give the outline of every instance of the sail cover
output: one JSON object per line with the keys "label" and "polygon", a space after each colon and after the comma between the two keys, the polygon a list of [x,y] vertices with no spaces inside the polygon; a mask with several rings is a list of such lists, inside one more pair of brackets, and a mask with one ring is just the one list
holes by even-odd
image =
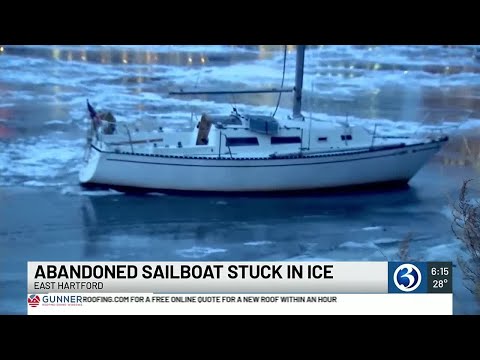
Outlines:
{"label": "sail cover", "polygon": [[247,115],[246,118],[249,122],[249,126],[250,130],[260,133],[270,135],[276,135],[279,130],[279,122],[270,116]]}

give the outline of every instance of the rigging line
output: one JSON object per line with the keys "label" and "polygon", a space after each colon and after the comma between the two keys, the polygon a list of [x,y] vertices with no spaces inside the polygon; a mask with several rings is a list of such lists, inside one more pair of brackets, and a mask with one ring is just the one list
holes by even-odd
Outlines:
{"label": "rigging line", "polygon": [[[286,69],[287,51],[287,45],[285,45],[284,48],[284,53],[283,70],[281,86],[280,88],[283,88],[284,84]],[[275,117],[277,110],[278,110],[281,99],[282,94],[280,91],[278,98],[275,110],[272,116],[273,117]]]}
{"label": "rigging line", "polygon": [[231,103],[233,110],[237,112],[237,107],[235,98],[235,94],[231,94],[232,96],[233,106]]}
{"label": "rigging line", "polygon": [[[193,105],[192,108],[190,122],[190,123],[191,128],[193,124],[193,120],[194,114],[198,124],[198,120],[197,117],[195,113],[195,108]],[[198,86],[198,85],[201,75],[200,71],[199,73],[196,80],[194,87],[195,90]]]}

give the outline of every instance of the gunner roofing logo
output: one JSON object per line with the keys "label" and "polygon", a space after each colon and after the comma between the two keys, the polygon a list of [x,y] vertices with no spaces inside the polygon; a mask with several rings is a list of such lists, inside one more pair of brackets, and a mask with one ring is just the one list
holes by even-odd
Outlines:
{"label": "gunner roofing logo", "polygon": [[411,292],[416,290],[420,286],[422,279],[421,271],[415,265],[411,264],[403,264],[398,266],[393,275],[393,280],[396,287],[400,290],[404,292]]}
{"label": "gunner roofing logo", "polygon": [[33,295],[29,295],[27,299],[27,302],[30,307],[36,308],[40,303],[40,297],[38,295],[32,294]]}

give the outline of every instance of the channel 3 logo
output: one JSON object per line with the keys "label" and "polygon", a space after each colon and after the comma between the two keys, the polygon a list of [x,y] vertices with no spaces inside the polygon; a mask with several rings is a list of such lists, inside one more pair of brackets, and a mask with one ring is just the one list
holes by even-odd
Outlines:
{"label": "channel 3 logo", "polygon": [[400,290],[404,292],[411,292],[416,290],[420,285],[422,281],[422,277],[421,272],[418,267],[412,264],[403,264],[398,266],[394,272],[393,276],[393,280],[396,287]]}

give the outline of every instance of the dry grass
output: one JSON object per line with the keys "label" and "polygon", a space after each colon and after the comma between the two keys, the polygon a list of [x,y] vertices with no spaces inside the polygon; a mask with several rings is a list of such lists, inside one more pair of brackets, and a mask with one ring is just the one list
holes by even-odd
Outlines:
{"label": "dry grass", "polygon": [[414,237],[413,233],[411,233],[413,232],[407,233],[400,243],[398,249],[396,256],[392,257],[389,258],[381,249],[382,248],[377,247],[377,250],[383,255],[386,260],[386,261],[390,261],[409,262],[422,261],[421,257],[420,259],[419,259],[411,257],[410,252],[410,244]]}
{"label": "dry grass", "polygon": [[398,254],[397,255],[400,261],[405,262],[409,262],[414,261],[414,259],[410,257],[410,243],[413,238],[413,234],[409,232],[401,242],[399,246]]}
{"label": "dry grass", "polygon": [[459,266],[462,271],[464,276],[465,286],[476,298],[480,303],[480,203],[471,199],[468,192],[471,180],[465,180],[461,188],[458,200],[454,203],[452,213],[453,217],[452,230],[456,237],[467,251],[468,257],[458,256],[458,262]]}

